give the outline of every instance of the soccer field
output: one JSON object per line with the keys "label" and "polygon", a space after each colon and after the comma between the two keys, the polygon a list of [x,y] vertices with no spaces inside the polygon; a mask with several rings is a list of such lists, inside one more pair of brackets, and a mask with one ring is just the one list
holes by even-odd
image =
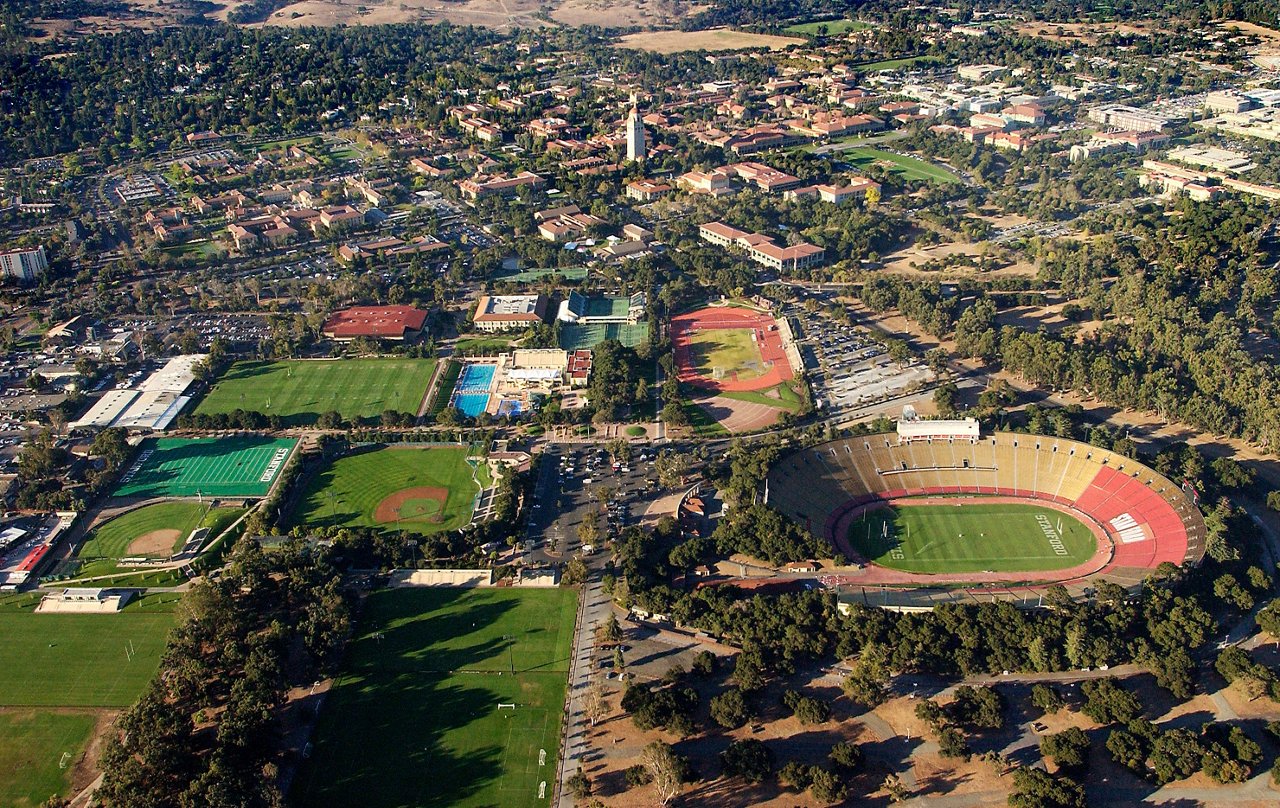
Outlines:
{"label": "soccer field", "polygon": [[[470,520],[479,487],[473,477],[473,468],[467,461],[469,449],[463,446],[436,446],[428,447],[392,446],[361,452],[340,458],[312,478],[299,507],[297,521],[302,524],[377,527],[425,534],[464,527]],[[487,471],[481,470],[480,479],[487,483]]]}
{"label": "soccer field", "polygon": [[253,435],[222,438],[192,439],[171,438],[143,440],[138,456],[122,478],[121,484],[113,494],[117,497],[254,497],[266,495],[297,441],[290,439],[277,439]]}
{"label": "soccer field", "polygon": [[22,808],[37,808],[53,795],[66,795],[75,762],[88,744],[96,722],[95,711],[79,711],[15,710],[0,713],[0,776],[0,805]]}
{"label": "soccer field", "polygon": [[339,359],[335,360],[285,360],[269,362],[237,362],[216,383],[194,412],[198,414],[230,413],[238,409],[280,416],[287,425],[312,424],[323,412],[336,411],[345,419],[374,419],[387,409],[417,414],[436,363],[434,359]]}
{"label": "soccer field", "polygon": [[168,632],[175,622],[174,608],[179,595],[154,596],[131,604],[118,614],[34,614],[38,596],[10,596],[0,606],[0,698],[0,706],[83,707],[125,707],[133,703],[156,672]]}
{"label": "soccer field", "polygon": [[996,571],[1001,572],[1053,571],[1082,564],[1094,555],[1098,544],[1092,532],[1077,519],[1054,509],[1030,504],[980,504],[969,500],[945,505],[915,505],[878,509],[865,514],[850,526],[848,536],[854,550],[876,564],[908,572],[935,573]]}
{"label": "soccer field", "polygon": [[[299,772],[291,794],[293,804],[306,807],[360,805],[369,808],[412,806],[536,806],[549,804],[554,782],[577,599],[573,589],[403,589],[379,591],[368,598],[358,635],[349,648],[346,667],[327,699],[316,730],[312,757]],[[546,798],[538,799],[539,783],[547,781]],[[515,703],[515,709],[497,709],[499,703]],[[539,765],[539,750],[546,750],[545,765]]]}
{"label": "soccer field", "polygon": [[728,378],[745,381],[760,377],[766,370],[759,348],[753,339],[754,329],[707,329],[691,335],[689,341],[691,360],[699,371],[712,378]]}

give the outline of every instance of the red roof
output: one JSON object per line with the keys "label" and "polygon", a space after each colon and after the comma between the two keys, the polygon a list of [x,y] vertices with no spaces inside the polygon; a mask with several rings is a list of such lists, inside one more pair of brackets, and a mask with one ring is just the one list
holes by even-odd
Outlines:
{"label": "red roof", "polygon": [[384,306],[353,307],[333,313],[323,326],[324,333],[332,337],[389,337],[402,338],[407,331],[421,331],[428,313],[411,305]]}

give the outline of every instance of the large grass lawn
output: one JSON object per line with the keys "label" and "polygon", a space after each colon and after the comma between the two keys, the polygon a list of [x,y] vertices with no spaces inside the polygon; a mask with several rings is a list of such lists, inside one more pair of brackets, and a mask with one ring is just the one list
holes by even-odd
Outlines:
{"label": "large grass lawn", "polygon": [[[116,559],[133,556],[167,557],[180,548],[192,531],[199,527],[209,527],[214,537],[228,526],[243,510],[238,508],[222,507],[214,509],[195,502],[161,502],[127,512],[95,528],[77,554],[80,559]],[[167,550],[156,548],[148,551],[138,547],[129,548],[137,539],[161,531],[176,532]]]}
{"label": "large grass lawn", "polygon": [[833,36],[854,31],[865,30],[871,27],[868,23],[846,19],[833,19],[829,20],[794,24],[783,29],[784,33],[791,33],[814,36],[827,35]]}
{"label": "large grass lawn", "polygon": [[[391,447],[379,448],[339,458],[311,480],[299,510],[297,521],[304,524],[379,527],[425,534],[464,527],[471,519],[475,495],[480,488],[473,479],[473,469],[466,461],[469,449],[461,446]],[[412,492],[391,518],[379,518],[378,508],[387,498],[407,490]],[[427,489],[447,489],[447,497],[439,504]]]}
{"label": "large grass lawn", "polygon": [[1073,517],[1042,506],[1003,503],[981,504],[968,500],[957,500],[955,505],[911,505],[873,510],[851,524],[848,536],[852,547],[867,559],[890,568],[919,573],[1052,571],[1072,567],[1087,561],[1096,551],[1096,540],[1090,529]]}
{"label": "large grass lawn", "polygon": [[860,168],[864,168],[879,161],[885,161],[892,164],[892,171],[909,180],[921,180],[943,184],[959,182],[959,178],[954,174],[935,164],[916,158],[868,147],[860,147],[840,152],[840,158]]}
{"label": "large grass lawn", "polygon": [[147,597],[114,614],[38,614],[34,612],[39,596],[13,596],[0,603],[0,694],[0,707],[124,707],[133,703],[156,672],[169,629],[174,625],[177,595]]}
{"label": "large grass lawn", "polygon": [[417,413],[433,371],[435,359],[339,359],[335,360],[290,360],[236,363],[215,384],[196,410],[197,414],[229,413],[238,409],[280,416],[287,425],[312,424],[323,412],[336,411],[345,419],[374,419],[387,410]]}
{"label": "large grass lawn", "polygon": [[88,744],[96,722],[94,711],[17,710],[0,713],[0,805],[16,808],[35,808],[54,795],[67,796],[70,776],[79,757]]}
{"label": "large grass lawn", "polygon": [[699,372],[709,378],[725,378],[746,381],[762,376],[766,370],[758,347],[752,337],[753,329],[707,329],[691,335],[688,340],[690,348],[690,358]]}
{"label": "large grass lawn", "polygon": [[[294,780],[291,803],[302,808],[342,805],[387,808],[406,806],[536,806],[549,804],[554,780],[577,600],[575,591],[558,589],[405,589],[378,591],[367,600],[358,635],[349,648],[346,668],[329,694],[315,734],[313,755]],[[540,782],[547,781],[547,798],[537,798]],[[498,703],[515,703],[515,710],[497,710]],[[546,750],[545,766],[538,766],[539,750]]]}

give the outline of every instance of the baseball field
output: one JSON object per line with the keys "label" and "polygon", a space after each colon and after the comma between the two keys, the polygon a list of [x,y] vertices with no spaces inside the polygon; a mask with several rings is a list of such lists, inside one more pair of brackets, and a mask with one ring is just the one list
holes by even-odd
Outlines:
{"label": "baseball field", "polygon": [[114,559],[143,556],[165,558],[178,550],[193,531],[199,527],[209,527],[213,535],[220,533],[243,511],[239,508],[221,507],[212,509],[205,505],[188,501],[155,503],[124,513],[94,528],[76,555],[82,559]]}
{"label": "baseball field", "polygon": [[851,523],[848,536],[852,548],[869,561],[897,570],[931,574],[959,572],[1014,572],[1062,570],[1082,564],[1094,556],[1097,546],[1094,534],[1080,520],[1056,510],[1032,504],[958,502],[954,504],[900,505],[872,510]]}
{"label": "baseball field", "polygon": [[345,419],[374,419],[387,410],[418,413],[435,365],[434,359],[394,359],[370,358],[329,360],[282,360],[266,362],[237,362],[219,379],[194,412],[201,414],[231,413],[237,409],[281,416],[286,425],[312,424],[323,412],[336,411]]}
{"label": "baseball field", "polygon": [[473,474],[486,486],[489,482],[483,463],[476,470],[466,461],[470,451],[466,446],[393,446],[373,449],[339,458],[312,479],[303,497],[296,521],[303,524],[375,527],[425,534],[460,528],[470,521],[479,486]]}
{"label": "baseball field", "polygon": [[[548,805],[553,787],[577,602],[575,591],[564,589],[400,589],[378,591],[368,598],[359,633],[349,648],[346,667],[330,692],[316,730],[313,755],[299,772],[290,796],[293,804],[307,808],[342,805],[388,808],[416,805],[513,807]],[[545,780],[545,797],[538,797]]]}
{"label": "baseball field", "polygon": [[138,455],[123,477],[113,496],[145,498],[172,497],[258,497],[265,496],[296,443],[293,439],[278,439],[252,435],[243,435],[224,438],[187,439],[179,438],[148,439],[141,443]]}

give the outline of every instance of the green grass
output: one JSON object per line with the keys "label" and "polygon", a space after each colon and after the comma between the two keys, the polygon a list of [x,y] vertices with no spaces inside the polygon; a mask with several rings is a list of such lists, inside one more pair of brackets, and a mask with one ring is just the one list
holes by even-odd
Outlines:
{"label": "green grass", "polygon": [[647,434],[647,430],[644,426],[635,425],[626,428],[626,434],[630,437],[643,437]]}
{"label": "green grass", "polygon": [[[468,450],[464,447],[387,447],[341,457],[312,479],[302,499],[297,520],[301,524],[376,527],[426,534],[464,527],[471,518],[477,486],[472,477],[472,468],[466,461]],[[417,518],[406,516],[397,522],[379,522],[375,517],[376,508],[385,498],[401,490],[415,487],[436,487],[448,489],[448,495],[442,511]]]}
{"label": "green grass", "polygon": [[80,559],[115,559],[145,554],[128,551],[129,545],[137,538],[154,530],[175,529],[178,534],[169,553],[149,553],[153,556],[165,557],[178,550],[197,527],[210,527],[212,535],[216,536],[244,511],[239,508],[222,507],[211,510],[207,506],[192,502],[163,502],[145,506],[123,514],[95,528],[77,554]]}
{"label": "green grass", "polygon": [[[20,710],[0,714],[0,805],[16,808],[35,808],[54,795],[67,795],[75,763],[88,744],[96,723],[96,716],[92,711],[56,712],[40,710]],[[66,768],[60,767],[65,753],[69,753]]]}
{"label": "green grass", "polygon": [[840,152],[840,159],[863,169],[881,160],[892,164],[892,171],[908,180],[920,180],[944,184],[960,182],[959,177],[939,166],[913,157],[900,155],[895,153],[867,147],[860,147]]}
{"label": "green grass", "polygon": [[[349,648],[346,668],[331,690],[316,729],[313,754],[295,779],[290,802],[300,808],[341,805],[383,808],[406,806],[536,806],[549,804],[555,771],[576,607],[576,592],[562,589],[401,589],[376,592],[368,598],[359,633]],[[547,798],[537,799],[539,782],[548,781]],[[496,710],[497,703],[516,703],[516,710]],[[538,766],[538,750],[547,750],[546,766]]]}
{"label": "green grass", "polygon": [[837,35],[854,31],[859,31],[869,29],[870,25],[864,22],[845,19],[828,20],[795,24],[783,29],[783,33],[788,33],[813,36],[820,36],[824,27],[826,35]]}
{"label": "green grass", "polygon": [[[732,399],[761,404],[794,412],[798,412],[803,406],[803,402],[800,396],[787,381],[767,390],[753,391],[722,391],[720,395]],[[778,398],[766,394],[771,392],[777,392]]]}
{"label": "green grass", "polygon": [[725,378],[745,381],[760,377],[766,371],[759,349],[752,337],[753,329],[722,328],[704,330],[689,336],[690,359],[701,374],[716,379],[715,371],[720,370]]}
{"label": "green grass", "polygon": [[481,337],[459,339],[454,346],[455,354],[471,356],[485,354],[495,354],[511,350],[512,340],[507,338]]}
{"label": "green grass", "polygon": [[269,362],[238,362],[216,383],[194,412],[209,415],[244,410],[280,416],[288,426],[312,424],[323,412],[336,411],[345,419],[375,419],[388,409],[416,414],[431,377],[435,359],[341,359],[337,360],[285,360]]}
{"label": "green grass", "polygon": [[[40,598],[31,596],[6,599],[0,610],[0,701],[0,706],[41,707],[126,707],[134,702],[156,672],[169,629],[174,625],[174,594],[166,598],[144,599],[115,614],[38,614],[33,611]],[[132,654],[125,653],[132,642]]]}
{"label": "green grass", "polygon": [[434,391],[433,398],[428,409],[428,415],[435,417],[449,405],[451,394],[461,373],[462,363],[451,359],[446,361],[446,365],[441,374]]}
{"label": "green grass", "polygon": [[581,281],[586,279],[588,275],[588,269],[584,267],[560,267],[556,268],[536,268],[517,271],[512,273],[493,276],[492,280],[497,283],[504,282],[522,283],[539,281],[551,277],[560,277],[567,281]]}
{"label": "green grass", "polygon": [[918,62],[932,61],[933,57],[925,55],[904,57],[877,61],[853,65],[855,69],[861,72],[877,72],[893,70],[912,65]]}
{"label": "green grass", "polygon": [[705,409],[693,402],[684,402],[683,407],[690,426],[695,434],[704,437],[730,435],[729,430],[712,417]]}
{"label": "green grass", "polygon": [[[1087,561],[1096,551],[1096,539],[1084,524],[1072,517],[1055,510],[1035,505],[996,503],[982,504],[969,500],[957,500],[955,505],[914,505],[873,510],[849,526],[849,542],[858,553],[877,564],[899,570],[922,573],[1051,571],[1072,567]],[[1057,547],[1047,534],[1041,519],[1047,520],[1047,529],[1062,543]],[[887,522],[887,537],[883,534]]]}
{"label": "green grass", "polygon": [[265,496],[284,463],[274,463],[279,454],[291,452],[296,444],[295,440],[246,435],[224,438],[190,439],[175,438],[147,439],[141,444],[139,454],[125,474],[113,496],[146,498],[167,497],[248,497]]}

